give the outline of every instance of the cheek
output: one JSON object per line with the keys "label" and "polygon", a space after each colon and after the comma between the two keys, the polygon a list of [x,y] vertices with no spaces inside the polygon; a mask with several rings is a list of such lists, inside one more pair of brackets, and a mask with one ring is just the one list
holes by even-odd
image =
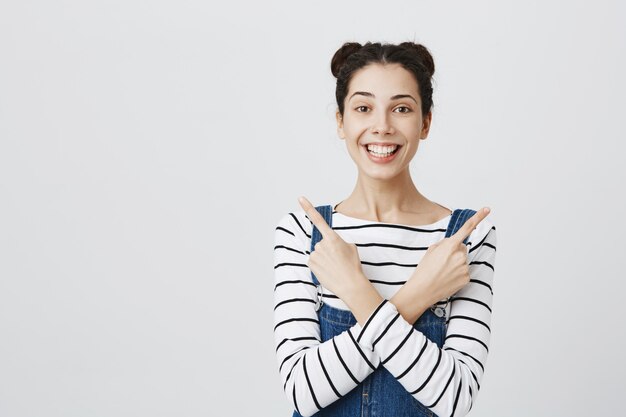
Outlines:
{"label": "cheek", "polygon": [[411,120],[406,120],[398,126],[402,131],[407,138],[417,138],[420,136],[422,129],[422,123],[421,119],[419,120],[413,119]]}
{"label": "cheek", "polygon": [[348,124],[344,124],[344,129],[343,127],[344,134],[347,138],[357,140],[367,131],[367,127],[363,124],[353,123]]}
{"label": "cheek", "polygon": [[408,142],[419,142],[421,137],[421,133],[419,130],[413,129],[409,131],[403,131],[402,134],[407,141]]}

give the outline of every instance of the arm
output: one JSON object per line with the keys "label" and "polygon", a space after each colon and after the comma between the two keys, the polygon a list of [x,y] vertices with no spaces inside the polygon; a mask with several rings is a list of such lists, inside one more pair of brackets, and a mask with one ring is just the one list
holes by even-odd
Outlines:
{"label": "arm", "polygon": [[370,318],[370,322],[365,331],[359,328],[360,343],[377,352],[382,359],[381,364],[420,402],[440,416],[463,416],[469,411],[480,387],[488,352],[490,333],[493,276],[494,272],[496,239],[495,227],[489,222],[483,221],[470,236],[473,246],[468,254],[470,282],[453,296],[450,307],[450,314],[445,343],[441,349],[411,325],[416,310],[425,310],[422,306],[412,310],[402,306],[403,312],[391,302],[384,303]]}
{"label": "arm", "polygon": [[[285,394],[292,405],[302,416],[309,416],[347,394],[378,367],[380,359],[377,353],[357,342],[359,324],[325,342],[321,342],[320,328],[315,306],[316,292],[307,263],[312,225],[303,211],[286,214],[280,220],[275,231],[274,264],[275,283],[274,292],[274,335],[278,367]],[[366,297],[360,296],[351,301],[350,307],[358,310],[361,318],[370,316],[382,298],[374,289],[375,295],[365,289]]]}
{"label": "arm", "polygon": [[428,303],[424,302],[424,298],[419,297],[421,290],[418,280],[409,279],[392,297],[389,301],[395,306],[398,313],[402,316],[404,320],[413,325],[419,318],[430,306]]}

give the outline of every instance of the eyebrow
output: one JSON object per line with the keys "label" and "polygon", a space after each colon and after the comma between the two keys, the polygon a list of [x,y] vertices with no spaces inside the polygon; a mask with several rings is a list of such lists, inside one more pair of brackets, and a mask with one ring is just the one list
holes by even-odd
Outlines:
{"label": "eyebrow", "polygon": [[[412,99],[417,105],[417,102],[413,96],[406,94],[396,94],[389,99],[394,100],[395,100],[403,98],[408,98]],[[349,99],[350,99],[356,95],[362,95],[368,97],[375,98],[375,95],[369,92],[357,91],[351,95]]]}

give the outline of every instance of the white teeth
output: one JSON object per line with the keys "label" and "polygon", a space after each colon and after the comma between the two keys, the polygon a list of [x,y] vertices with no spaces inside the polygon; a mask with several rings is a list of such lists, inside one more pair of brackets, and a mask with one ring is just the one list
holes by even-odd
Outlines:
{"label": "white teeth", "polygon": [[398,147],[398,145],[387,146],[373,145],[369,144],[371,145],[367,145],[367,148],[369,152],[376,155],[377,156],[387,156],[394,152]]}

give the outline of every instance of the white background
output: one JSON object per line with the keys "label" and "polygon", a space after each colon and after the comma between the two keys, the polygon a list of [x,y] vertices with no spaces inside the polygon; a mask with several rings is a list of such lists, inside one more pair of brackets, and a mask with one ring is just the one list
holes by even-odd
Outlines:
{"label": "white background", "polygon": [[351,194],[357,170],[335,131],[334,80],[328,63],[344,41],[421,42],[432,51],[436,63],[433,126],[411,166],[416,186],[426,197],[448,207],[491,208],[498,235],[491,348],[481,391],[471,416],[577,416],[619,414],[626,385],[624,317],[625,153],[623,128],[626,91],[626,7],[618,1],[277,2],[225,2],[218,7],[207,1],[5,1],[0,2],[0,415],[4,417],[53,416],[290,416],[292,412],[279,380],[272,335],[274,226],[284,213],[300,209],[296,197],[303,194],[316,205],[335,203]]}

